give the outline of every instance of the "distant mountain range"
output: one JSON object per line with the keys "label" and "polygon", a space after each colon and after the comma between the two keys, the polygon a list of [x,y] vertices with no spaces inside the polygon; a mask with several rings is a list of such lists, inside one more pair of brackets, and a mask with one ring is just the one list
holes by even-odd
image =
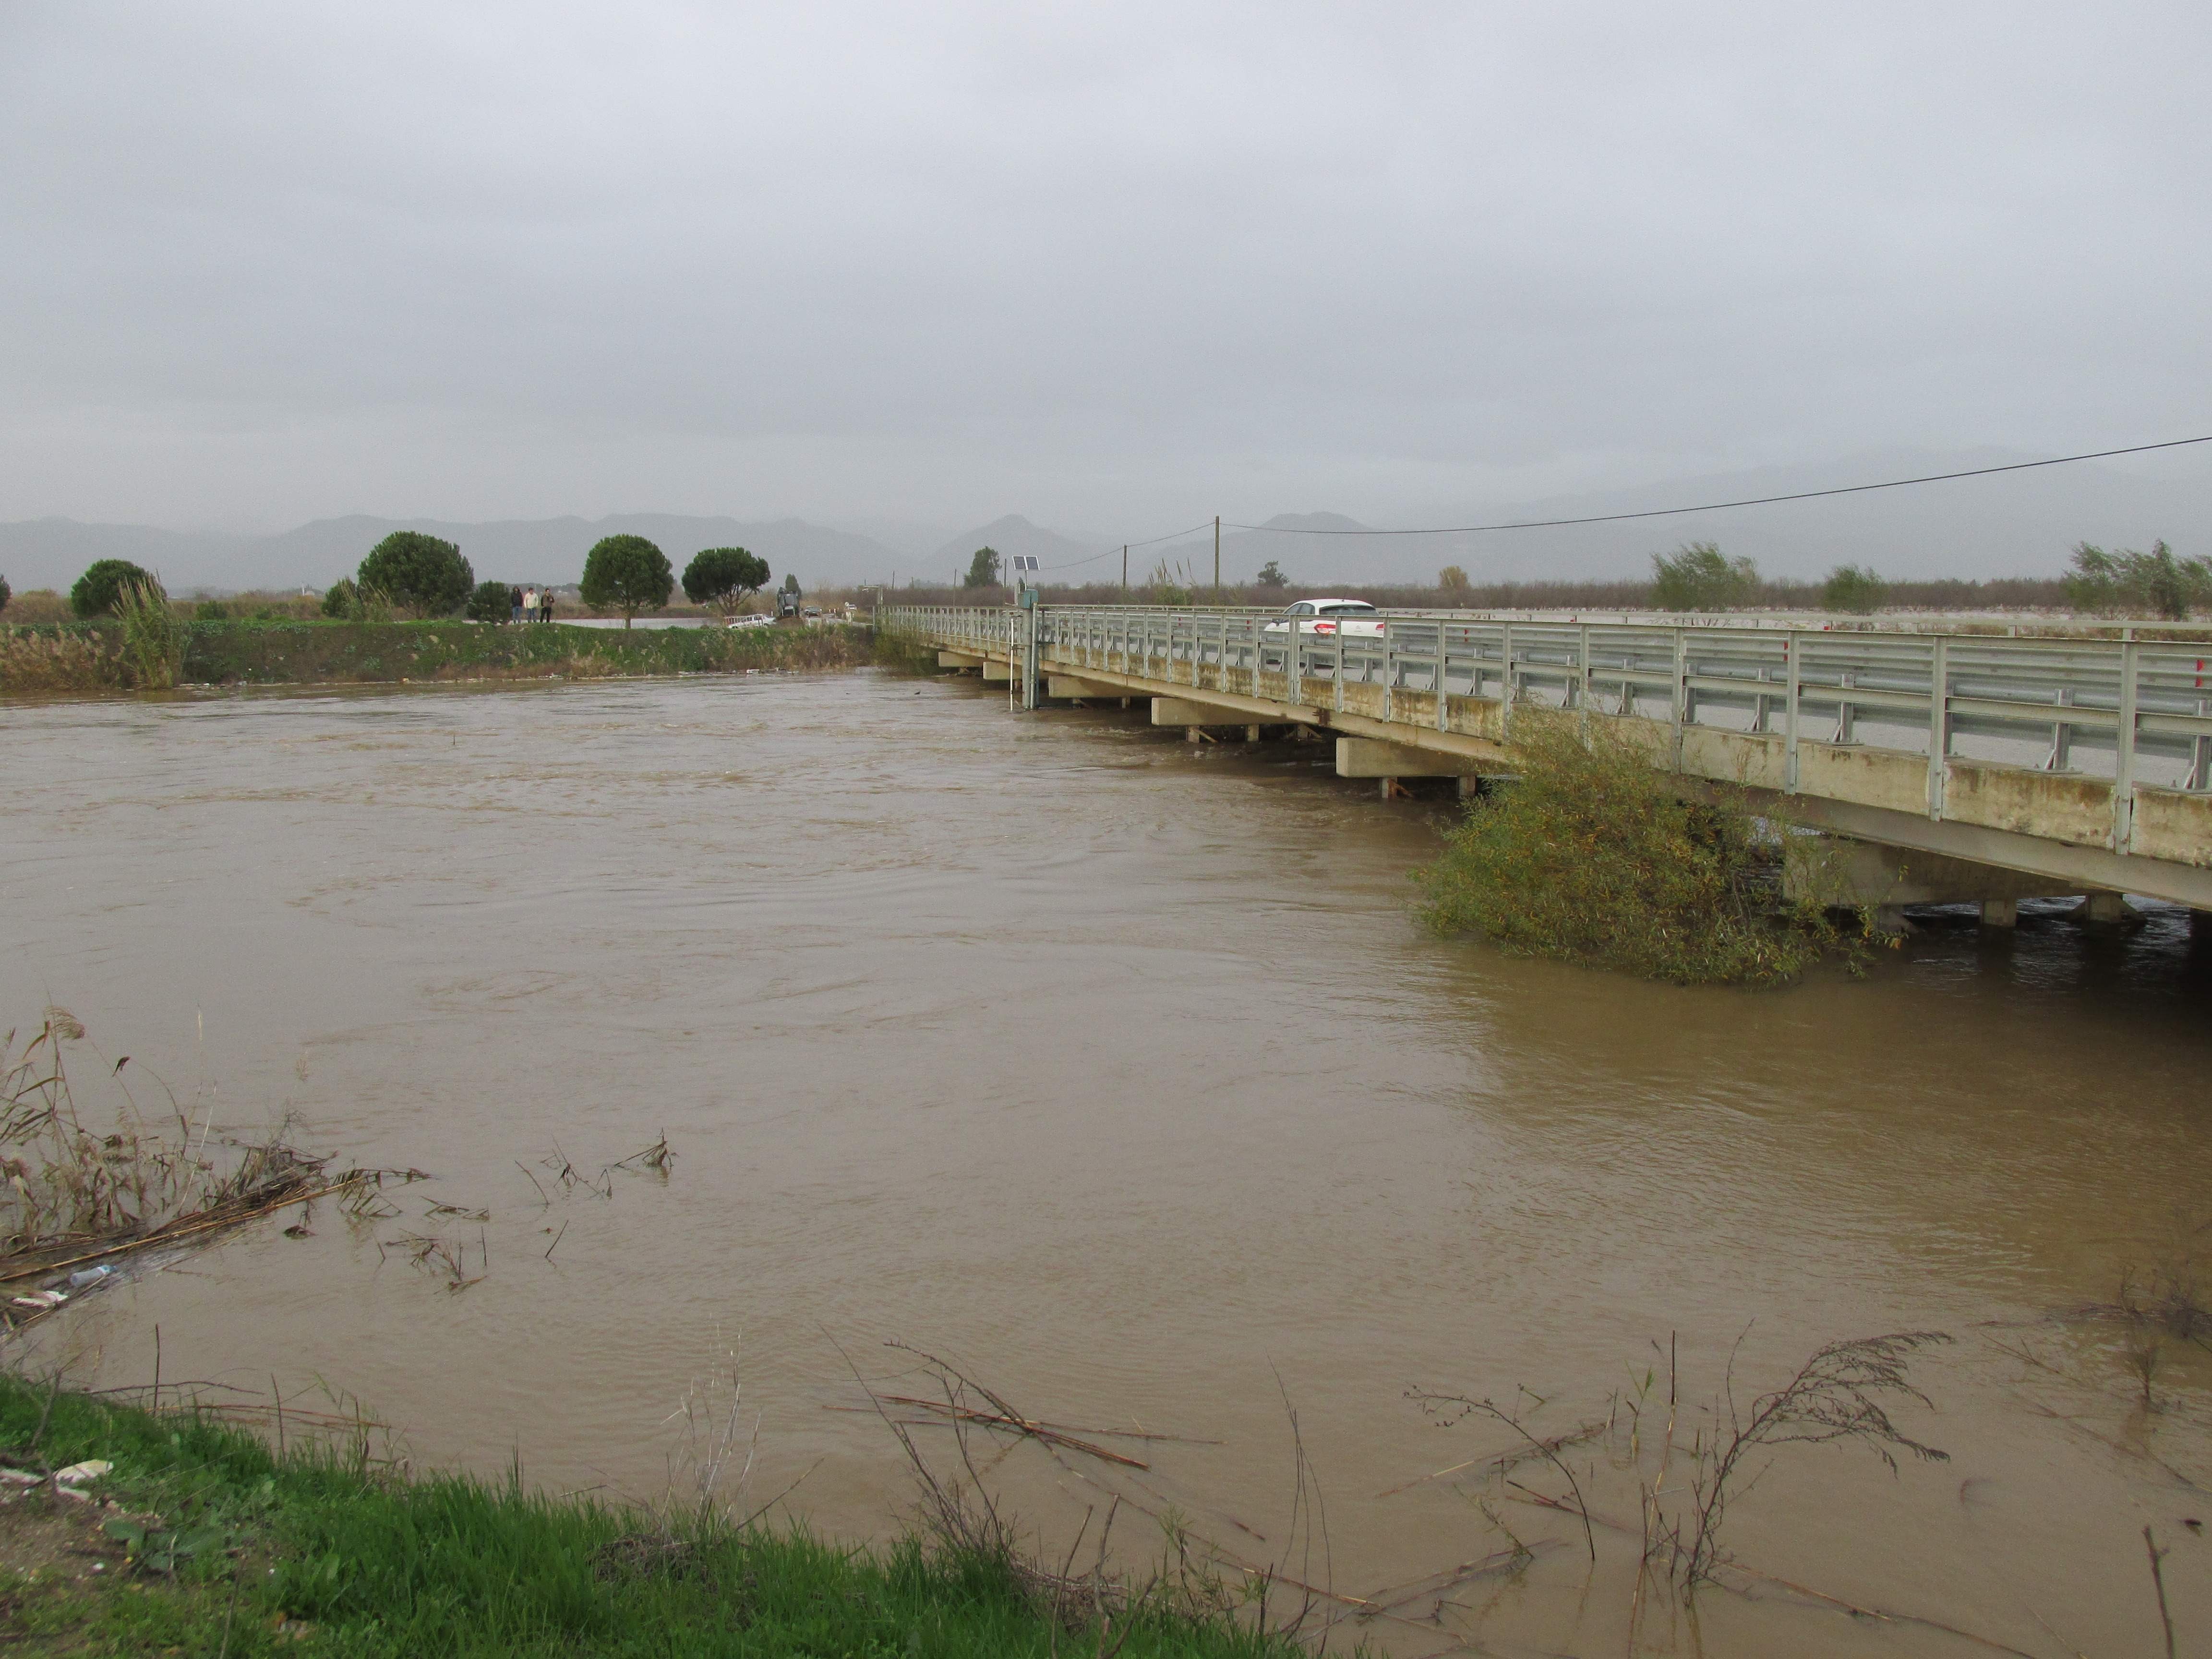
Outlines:
{"label": "distant mountain range", "polygon": [[[2142,548],[2161,537],[2184,555],[2212,554],[2212,477],[2148,478],[2103,465],[2082,464],[1754,507],[1510,532],[1393,535],[1336,514],[1277,514],[1255,531],[1226,527],[1221,547],[1224,580],[1246,580],[1271,559],[1298,583],[1431,580],[1443,564],[1459,564],[1477,581],[1641,577],[1652,552],[1698,538],[1755,557],[1771,577],[1816,577],[1839,562],[1870,563],[1887,576],[1907,579],[2056,574],[2077,541]],[[1119,543],[1103,535],[1068,535],[1011,514],[918,550],[937,534],[924,526],[886,520],[871,525],[896,540],[793,518],[757,522],[721,516],[630,514],[477,523],[353,516],[319,520],[275,535],[230,536],[52,519],[0,524],[0,571],[17,590],[65,586],[95,558],[123,556],[159,571],[174,592],[324,586],[352,570],[377,540],[395,529],[420,529],[457,543],[483,577],[514,581],[573,581],[590,546],[604,535],[635,532],[655,541],[678,567],[705,546],[744,545],[809,588],[891,580],[956,580],[978,546],[1038,556],[1048,580],[1115,581],[1120,577]],[[1474,526],[1535,520],[1578,519],[1817,489],[2029,459],[2014,453],[1884,451],[1814,465],[1765,468],[1521,503],[1446,506],[1415,514],[1413,523]],[[1212,580],[1211,528],[1182,540],[1132,549],[1129,574],[1139,580],[1163,560],[1201,582]]]}

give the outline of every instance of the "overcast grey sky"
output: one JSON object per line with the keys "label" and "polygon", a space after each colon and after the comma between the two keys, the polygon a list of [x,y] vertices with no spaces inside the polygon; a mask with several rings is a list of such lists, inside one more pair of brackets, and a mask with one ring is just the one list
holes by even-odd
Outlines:
{"label": "overcast grey sky", "polygon": [[2194,3],[1850,4],[892,5],[45,3],[0,0],[0,514],[246,529],[349,512],[467,519],[639,509],[966,525],[1007,512],[1117,538],[1230,516],[1328,508],[1387,525],[1474,504],[1901,447],[2057,451],[2210,432],[2212,7]]}

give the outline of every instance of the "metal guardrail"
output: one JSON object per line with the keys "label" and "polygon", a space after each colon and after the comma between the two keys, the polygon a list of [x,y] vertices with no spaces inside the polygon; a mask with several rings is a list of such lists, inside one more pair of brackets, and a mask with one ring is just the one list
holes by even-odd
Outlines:
{"label": "metal guardrail", "polygon": [[1051,667],[1105,669],[1170,684],[1258,696],[1264,680],[1289,703],[1343,710],[1346,686],[1381,686],[1384,720],[1395,690],[1441,693],[1424,712],[1445,730],[1450,698],[1556,707],[1785,738],[1788,787],[1795,788],[1799,738],[1927,757],[1930,814],[1942,813],[1945,759],[1984,760],[2101,781],[2115,785],[2114,849],[2126,850],[2132,793],[2137,785],[2197,793],[2212,792],[2212,644],[2197,641],[1814,629],[1717,623],[1562,623],[1384,611],[1379,636],[1292,634],[1278,611],[1048,605],[1016,608],[884,607],[880,620],[954,648],[1024,659]]}

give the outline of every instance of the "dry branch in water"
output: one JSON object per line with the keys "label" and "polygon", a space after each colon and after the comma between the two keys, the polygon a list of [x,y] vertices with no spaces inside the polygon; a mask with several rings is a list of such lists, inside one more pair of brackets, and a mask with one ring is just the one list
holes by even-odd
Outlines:
{"label": "dry branch in water", "polygon": [[1920,1350],[1954,1340],[1946,1332],[1918,1331],[1832,1342],[1815,1352],[1784,1388],[1754,1401],[1748,1419],[1739,1419],[1729,1395],[1729,1434],[1694,1480],[1692,1537],[1680,1566],[1689,1586],[1712,1577],[1720,1563],[1718,1534],[1735,1481],[1747,1456],[1759,1447],[1854,1440],[1867,1445],[1895,1473],[1900,1451],[1923,1462],[1948,1462],[1948,1454],[1915,1440],[1894,1426],[1884,1406],[1901,1401],[1931,1403],[1907,1377],[1911,1360]]}
{"label": "dry branch in water", "polygon": [[[265,1140],[248,1143],[214,1135],[209,1121],[196,1121],[171,1099],[173,1123],[150,1120],[138,1109],[122,1079],[128,1055],[108,1066],[123,1099],[104,1127],[88,1127],[72,1092],[64,1046],[85,1041],[84,1027],[64,1010],[49,1009],[34,1035],[19,1048],[13,1030],[0,1043],[0,1279],[4,1288],[108,1262],[149,1248],[198,1243],[246,1222],[325,1196],[344,1203],[367,1200],[386,1172],[352,1170],[331,1175],[327,1159],[302,1152],[289,1142],[289,1122],[281,1123]],[[21,1322],[12,1304],[6,1316]]]}

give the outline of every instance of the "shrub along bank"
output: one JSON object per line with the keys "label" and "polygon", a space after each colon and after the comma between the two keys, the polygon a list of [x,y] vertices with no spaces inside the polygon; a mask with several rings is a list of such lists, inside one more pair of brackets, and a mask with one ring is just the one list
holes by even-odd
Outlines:
{"label": "shrub along bank", "polygon": [[[843,628],[658,629],[623,632],[551,624],[491,627],[456,621],[374,623],[297,621],[196,621],[179,623],[184,639],[176,681],[185,684],[329,684],[621,677],[846,666],[867,660],[870,644],[864,630]],[[100,623],[75,626],[0,629],[0,693],[130,690],[146,683],[125,647],[120,623]]]}
{"label": "shrub along bank", "polygon": [[1515,714],[1516,777],[1472,805],[1435,863],[1416,872],[1425,919],[1439,933],[1472,933],[1515,953],[1585,961],[1650,978],[1684,984],[1780,984],[1832,952],[1856,969],[1879,941],[1863,915],[1843,923],[1820,891],[1826,872],[1816,861],[1805,861],[1806,897],[1784,898],[1782,855],[1790,826],[1762,816],[1723,790],[1711,802],[1685,802],[1645,753],[1595,721],[1585,733],[1573,715],[1532,710]]}
{"label": "shrub along bank", "polygon": [[939,1659],[1066,1653],[1291,1659],[1299,1650],[1227,1621],[1147,1604],[1115,1615],[1111,1633],[1057,1624],[1010,1561],[904,1543],[884,1553],[836,1547],[796,1532],[745,1526],[691,1510],[680,1518],[528,1492],[516,1479],[493,1486],[460,1476],[403,1477],[370,1461],[365,1443],[276,1452],[255,1436],[184,1413],[149,1413],[0,1376],[0,1459],[20,1468],[63,1470],[93,1459],[112,1466],[79,1500],[31,1487],[0,1501],[0,1550],[17,1568],[0,1576],[0,1640],[33,1651],[79,1656],[169,1653],[245,1659],[285,1653],[387,1659],[616,1656],[923,1656]]}

